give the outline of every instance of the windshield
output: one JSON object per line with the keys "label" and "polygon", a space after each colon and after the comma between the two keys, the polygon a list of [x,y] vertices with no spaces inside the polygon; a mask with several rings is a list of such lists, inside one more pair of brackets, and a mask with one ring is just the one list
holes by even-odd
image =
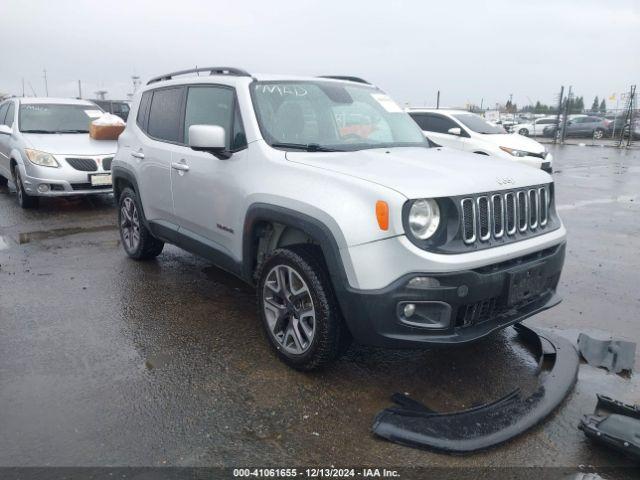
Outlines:
{"label": "windshield", "polygon": [[19,121],[19,127],[21,132],[28,133],[88,133],[90,122],[101,115],[101,111],[97,106],[87,105],[43,104],[26,104],[20,106]]}
{"label": "windshield", "polygon": [[375,87],[326,81],[306,81],[302,82],[257,82],[252,85],[252,94],[261,131],[266,141],[275,147],[320,151],[324,150],[347,151],[374,148],[412,146],[428,147],[429,144],[416,124],[396,103]]}
{"label": "windshield", "polygon": [[484,134],[504,134],[505,132],[503,128],[496,126],[490,124],[482,118],[476,115],[472,114],[453,114],[454,117],[468,128],[473,131],[477,133]]}

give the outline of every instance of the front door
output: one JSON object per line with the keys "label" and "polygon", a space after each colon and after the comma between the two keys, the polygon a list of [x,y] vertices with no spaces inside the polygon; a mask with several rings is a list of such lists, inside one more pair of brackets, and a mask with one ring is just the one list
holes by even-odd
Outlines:
{"label": "front door", "polygon": [[[464,128],[446,116],[432,113],[417,113],[412,115],[414,119],[418,124],[427,138],[441,146],[462,150],[465,150],[467,145]],[[447,132],[452,128],[460,128],[462,135],[455,135]]]}
{"label": "front door", "polygon": [[[185,117],[183,128],[184,145],[173,157],[171,179],[175,213],[181,232],[232,257],[233,245],[238,242],[242,235],[242,219],[240,213],[242,206],[242,187],[239,183],[242,172],[246,170],[248,157],[245,138],[240,117],[236,103],[234,89],[227,86],[190,86],[187,91]],[[189,148],[189,129],[190,125],[217,125],[225,128],[227,148],[235,153],[228,159],[220,159],[208,152],[196,151]]]}

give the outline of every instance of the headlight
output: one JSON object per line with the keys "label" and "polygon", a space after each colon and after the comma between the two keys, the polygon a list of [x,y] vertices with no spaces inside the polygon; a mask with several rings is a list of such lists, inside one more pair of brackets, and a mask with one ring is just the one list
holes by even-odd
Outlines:
{"label": "headlight", "polygon": [[514,149],[508,147],[500,146],[500,149],[514,156],[518,157],[522,157],[526,156],[528,152]]}
{"label": "headlight", "polygon": [[30,149],[25,149],[25,152],[30,162],[36,165],[47,167],[58,168],[61,166],[59,164],[51,154],[44,152],[36,150]]}
{"label": "headlight", "polygon": [[437,230],[440,223],[440,211],[437,202],[432,199],[420,199],[413,202],[409,210],[408,223],[411,234],[418,239],[425,240],[431,237]]}

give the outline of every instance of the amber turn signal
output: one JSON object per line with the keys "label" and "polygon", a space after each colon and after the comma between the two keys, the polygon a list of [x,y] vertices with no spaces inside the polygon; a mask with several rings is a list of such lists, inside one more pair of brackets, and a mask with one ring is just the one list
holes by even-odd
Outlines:
{"label": "amber turn signal", "polygon": [[380,229],[386,231],[389,227],[389,210],[387,202],[383,201],[377,201],[375,210],[378,223]]}

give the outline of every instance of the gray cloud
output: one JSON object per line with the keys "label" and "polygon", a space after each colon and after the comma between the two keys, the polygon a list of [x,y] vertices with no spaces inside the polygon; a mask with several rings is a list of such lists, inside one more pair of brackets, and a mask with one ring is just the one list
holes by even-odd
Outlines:
{"label": "gray cloud", "polygon": [[505,101],[511,92],[519,105],[534,101],[552,102],[561,84],[570,85],[590,103],[592,98],[626,90],[628,84],[640,81],[640,2],[571,0],[528,2],[458,0],[454,2],[392,1],[241,1],[206,1],[186,0],[167,2],[109,0],[104,2],[3,0],[0,31],[0,90],[20,95],[22,77],[41,95],[45,93],[41,70],[47,68],[51,96],[76,96],[78,79],[82,79],[84,96],[92,96],[95,90],[108,89],[110,98],[124,97],[131,88],[130,76],[134,73],[144,77],[193,66],[223,65],[240,66],[252,72],[305,74],[348,74],[361,76],[380,86],[398,101],[418,106],[434,104],[437,89],[442,91],[443,104],[460,106],[468,102],[489,105]]}

